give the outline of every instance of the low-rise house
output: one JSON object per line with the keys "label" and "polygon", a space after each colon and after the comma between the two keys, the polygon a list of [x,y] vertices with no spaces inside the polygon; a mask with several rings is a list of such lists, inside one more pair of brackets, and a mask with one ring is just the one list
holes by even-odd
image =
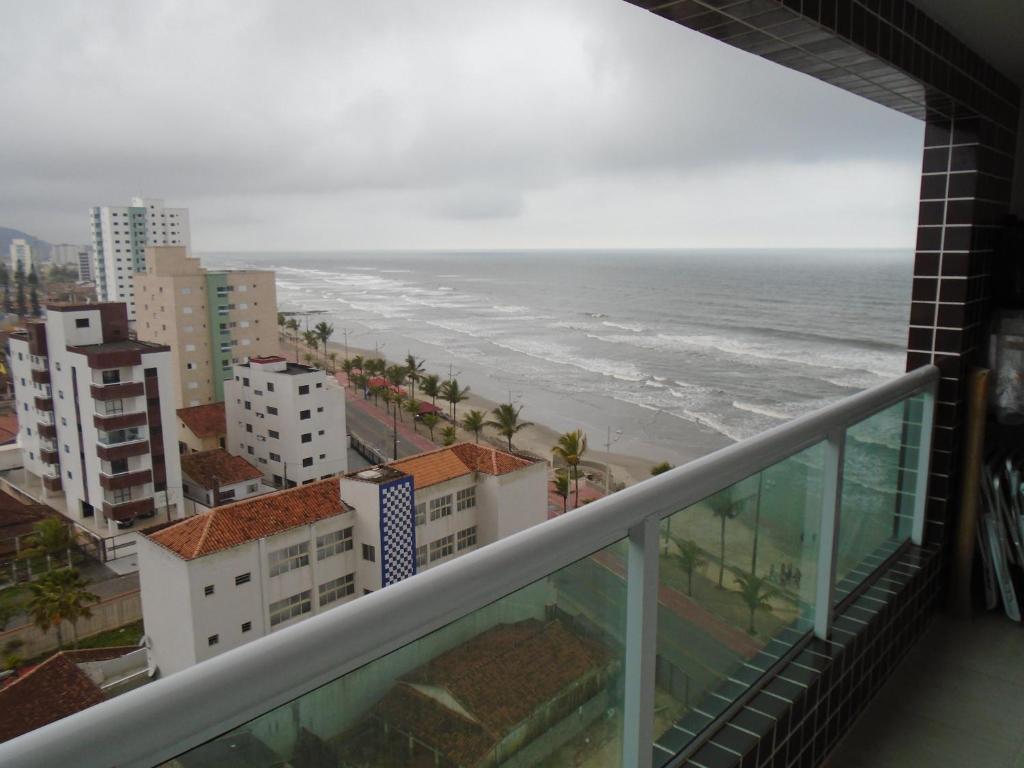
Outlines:
{"label": "low-rise house", "polygon": [[275,489],[261,484],[262,472],[242,458],[218,448],[213,450],[186,454],[181,457],[183,485],[183,493],[187,501],[193,502],[187,511],[191,513],[204,512],[213,507],[270,492]]}
{"label": "low-rise house", "polygon": [[200,452],[226,447],[226,430],[225,407],[224,402],[219,402],[177,409],[176,413],[179,426],[179,453]]}

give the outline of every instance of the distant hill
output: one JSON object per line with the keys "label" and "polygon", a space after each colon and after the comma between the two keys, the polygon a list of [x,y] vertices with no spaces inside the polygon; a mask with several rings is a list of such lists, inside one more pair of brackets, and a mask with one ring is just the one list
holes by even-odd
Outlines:
{"label": "distant hill", "polygon": [[48,258],[50,252],[51,244],[19,230],[5,227],[0,227],[0,259],[9,260],[9,254],[10,244],[12,240],[20,238],[27,240],[32,247],[35,253],[44,258]]}

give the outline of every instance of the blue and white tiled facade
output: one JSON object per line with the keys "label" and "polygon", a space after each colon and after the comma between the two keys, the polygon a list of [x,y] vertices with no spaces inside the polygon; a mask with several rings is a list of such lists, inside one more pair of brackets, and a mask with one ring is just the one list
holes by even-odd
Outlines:
{"label": "blue and white tiled facade", "polygon": [[408,476],[380,486],[379,490],[380,496],[381,584],[387,586],[416,574],[415,506],[413,480]]}

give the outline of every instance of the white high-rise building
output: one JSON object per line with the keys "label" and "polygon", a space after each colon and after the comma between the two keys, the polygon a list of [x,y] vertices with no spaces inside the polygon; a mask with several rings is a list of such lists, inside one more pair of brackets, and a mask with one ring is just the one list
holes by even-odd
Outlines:
{"label": "white high-rise building", "polygon": [[334,379],[320,369],[289,362],[281,356],[251,357],[248,362],[234,366],[234,378],[223,382],[227,435],[226,450],[245,459],[259,468],[268,482],[278,488],[291,487],[334,476],[347,470],[347,446],[344,392]]}
{"label": "white high-rise building", "polygon": [[77,266],[79,261],[79,256],[84,250],[87,254],[89,250],[88,246],[62,243],[52,245],[50,251],[50,261],[55,265],[70,265]]}
{"label": "white high-rise building", "polygon": [[13,275],[18,271],[19,265],[26,276],[31,272],[33,265],[33,253],[31,245],[24,239],[18,238],[12,240],[10,246],[11,271]]}
{"label": "white high-rise building", "polygon": [[188,208],[166,208],[160,199],[135,197],[127,207],[100,206],[91,209],[91,225],[94,255],[92,275],[100,301],[117,301],[127,303],[129,320],[135,319],[134,273],[146,271],[145,247],[153,245],[181,245],[190,251],[190,232]]}
{"label": "white high-rise building", "polygon": [[93,282],[93,250],[88,246],[83,246],[79,252],[77,257],[78,277],[78,281],[82,283]]}

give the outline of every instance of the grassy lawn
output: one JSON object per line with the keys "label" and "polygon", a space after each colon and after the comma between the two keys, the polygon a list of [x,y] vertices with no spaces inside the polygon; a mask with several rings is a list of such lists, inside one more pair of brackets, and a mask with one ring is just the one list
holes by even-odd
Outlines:
{"label": "grassy lawn", "polygon": [[[99,633],[79,640],[78,649],[90,649],[123,646],[136,646],[144,633],[143,622],[140,620],[121,627]],[[38,665],[58,652],[53,650],[19,663],[19,667]],[[73,650],[73,641],[69,638],[65,638],[65,650]]]}

